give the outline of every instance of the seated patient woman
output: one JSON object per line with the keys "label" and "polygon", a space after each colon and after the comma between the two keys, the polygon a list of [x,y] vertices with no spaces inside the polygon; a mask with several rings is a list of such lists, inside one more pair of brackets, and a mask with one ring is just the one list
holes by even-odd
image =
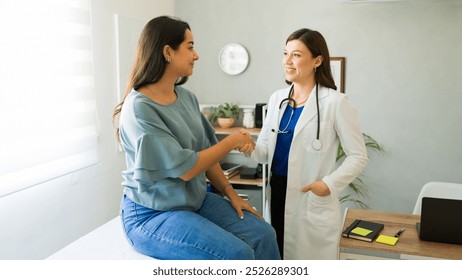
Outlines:
{"label": "seated patient woman", "polygon": [[[280,259],[274,230],[250,205],[239,197],[223,174],[219,161],[234,149],[247,153],[251,152],[255,144],[250,135],[244,130],[232,134],[218,142],[213,128],[200,111],[198,102],[194,94],[181,86],[192,73],[194,64],[198,59],[191,30],[187,23],[171,17],[163,16],[152,19],[144,28],[138,43],[136,58],[129,80],[127,92],[112,114],[117,127],[117,136],[125,152],[127,168],[122,172],[124,193],[121,204],[121,219],[128,242],[140,253],[160,259]],[[206,178],[229,199],[206,191]]]}

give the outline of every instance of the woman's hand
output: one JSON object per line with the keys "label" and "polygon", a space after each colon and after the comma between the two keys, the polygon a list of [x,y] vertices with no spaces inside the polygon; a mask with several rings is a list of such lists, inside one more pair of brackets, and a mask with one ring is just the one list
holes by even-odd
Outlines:
{"label": "woman's hand", "polygon": [[244,214],[243,210],[245,210],[251,213],[252,213],[263,220],[263,216],[259,213],[246,201],[236,194],[236,196],[232,196],[230,199],[231,204],[236,211],[240,219],[244,219]]}
{"label": "woman's hand", "polygon": [[241,128],[240,133],[244,135],[249,135],[252,141],[249,143],[244,145],[238,149],[240,151],[238,152],[244,153],[246,157],[250,157],[251,154],[255,148],[256,144],[252,137],[250,135],[246,130],[242,129]]}
{"label": "woman's hand", "polygon": [[254,140],[251,136],[246,130],[242,129],[240,131],[235,133],[231,135],[236,141],[235,149],[238,150],[243,153],[247,154],[251,154],[256,145]]}
{"label": "woman's hand", "polygon": [[229,184],[222,190],[222,193],[228,197],[230,202],[232,206],[236,211],[240,219],[244,219],[244,214],[243,210],[245,210],[249,212],[254,214],[263,220],[263,216],[259,213],[246,201],[239,196],[234,189],[231,184],[227,183]]}
{"label": "woman's hand", "polygon": [[306,192],[310,191],[314,193],[315,195],[320,196],[326,196],[330,194],[330,190],[325,182],[321,180],[317,181],[316,181],[309,185],[305,186],[301,189],[302,192]]}

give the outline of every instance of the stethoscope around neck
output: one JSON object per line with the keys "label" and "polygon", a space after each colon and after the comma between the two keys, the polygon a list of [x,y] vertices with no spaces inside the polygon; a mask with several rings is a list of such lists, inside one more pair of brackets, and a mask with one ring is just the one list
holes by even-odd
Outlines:
{"label": "stethoscope around neck", "polygon": [[[296,102],[291,96],[292,96],[293,92],[293,88],[294,86],[292,85],[289,92],[288,97],[283,99],[280,103],[279,106],[279,114],[281,113],[281,109],[284,103],[287,103],[288,105],[293,104],[291,113],[288,121],[284,129],[280,130],[281,129],[271,129],[272,132],[279,134],[291,133],[291,131],[287,130],[289,126],[293,116],[295,110]],[[316,89],[315,93],[316,97],[317,115],[317,130],[316,139],[313,140],[311,144],[312,148],[317,151],[321,150],[322,146],[322,143],[319,136],[320,136],[320,111],[319,104],[318,87],[318,83],[316,83]]]}

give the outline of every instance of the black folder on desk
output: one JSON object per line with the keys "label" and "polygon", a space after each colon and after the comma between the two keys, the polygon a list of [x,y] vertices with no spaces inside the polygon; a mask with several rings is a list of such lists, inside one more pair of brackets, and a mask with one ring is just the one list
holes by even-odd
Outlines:
{"label": "black folder on desk", "polygon": [[[346,237],[360,240],[364,241],[371,242],[377,237],[384,227],[384,224],[369,221],[361,220],[358,219],[354,221],[343,231],[342,236]],[[360,228],[365,230],[369,232],[368,233],[364,235],[359,234],[354,232],[356,228]]]}
{"label": "black folder on desk", "polygon": [[420,239],[428,241],[447,243],[462,244],[462,200],[448,199],[428,197],[423,197],[422,200],[421,221],[416,224],[418,234]]}

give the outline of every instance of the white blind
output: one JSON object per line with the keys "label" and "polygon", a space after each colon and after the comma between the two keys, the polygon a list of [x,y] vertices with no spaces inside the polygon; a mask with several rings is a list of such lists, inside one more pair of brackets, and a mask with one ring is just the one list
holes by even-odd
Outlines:
{"label": "white blind", "polygon": [[0,5],[0,192],[0,197],[9,193],[17,191],[97,163],[98,159],[96,147],[98,127],[94,93],[90,0],[1,0]]}

